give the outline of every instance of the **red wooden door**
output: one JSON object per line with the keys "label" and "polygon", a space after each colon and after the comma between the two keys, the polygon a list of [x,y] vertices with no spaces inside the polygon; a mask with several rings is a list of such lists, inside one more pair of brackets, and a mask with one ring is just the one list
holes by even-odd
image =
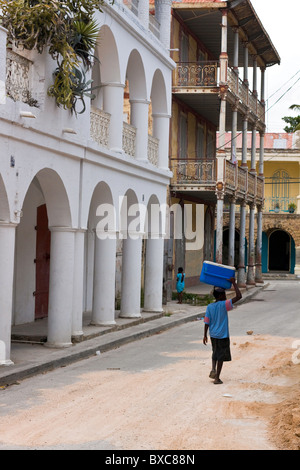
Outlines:
{"label": "red wooden door", "polygon": [[48,314],[49,286],[50,260],[50,247],[51,233],[48,228],[48,218],[46,205],[42,205],[37,208],[36,242],[36,257],[35,261],[36,265],[36,279],[35,302],[35,319],[46,317]]}

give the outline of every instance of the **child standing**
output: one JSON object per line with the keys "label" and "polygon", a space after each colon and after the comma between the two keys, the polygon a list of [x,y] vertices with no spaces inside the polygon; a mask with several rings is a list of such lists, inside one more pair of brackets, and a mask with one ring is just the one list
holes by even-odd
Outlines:
{"label": "child standing", "polygon": [[232,299],[226,301],[226,293],[224,289],[220,288],[214,288],[213,294],[215,298],[215,303],[208,304],[204,320],[205,324],[203,342],[205,346],[207,343],[207,331],[210,330],[210,334],[213,354],[212,355],[212,369],[209,376],[210,378],[214,378],[214,384],[220,384],[224,383],[220,379],[220,375],[224,361],[231,361],[230,343],[228,321],[228,311],[232,310],[233,304],[242,298],[242,295],[236,283],[235,278],[230,278],[229,280],[232,284],[235,290],[236,296]]}
{"label": "child standing", "polygon": [[178,295],[178,302],[176,303],[181,304],[182,302],[183,292],[185,285],[185,274],[182,267],[178,268],[177,280],[176,284],[176,288]]}

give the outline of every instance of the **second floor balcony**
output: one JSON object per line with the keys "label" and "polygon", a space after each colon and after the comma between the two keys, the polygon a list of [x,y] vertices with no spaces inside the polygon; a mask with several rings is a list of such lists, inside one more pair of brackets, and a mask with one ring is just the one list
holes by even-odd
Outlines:
{"label": "second floor balcony", "polygon": [[264,200],[264,182],[263,178],[251,172],[246,168],[236,165],[224,157],[218,157],[215,159],[208,160],[176,159],[171,159],[170,168],[173,173],[173,177],[171,181],[171,190],[175,193],[180,193],[186,196],[192,196],[200,200],[214,203],[217,199],[216,193],[217,189],[217,185],[222,184],[223,188],[225,201],[228,202],[234,197],[238,203],[244,201],[249,204],[254,203],[258,205],[262,205]]}
{"label": "second floor balcony", "polygon": [[[248,112],[257,123],[257,126],[263,126],[265,122],[265,105],[258,99],[257,94],[251,91],[249,87],[239,76],[232,67],[227,64],[220,64],[220,61],[201,61],[197,62],[178,62],[173,76],[173,93],[192,107],[198,109],[201,114],[208,114],[207,117],[217,125],[218,123],[218,99],[220,91],[220,87],[226,87],[227,95],[227,100],[231,105],[235,104],[239,112],[244,114]],[[219,80],[223,73],[219,70],[223,65],[226,69],[223,75],[227,77],[225,84]],[[205,109],[210,105],[210,111]]]}

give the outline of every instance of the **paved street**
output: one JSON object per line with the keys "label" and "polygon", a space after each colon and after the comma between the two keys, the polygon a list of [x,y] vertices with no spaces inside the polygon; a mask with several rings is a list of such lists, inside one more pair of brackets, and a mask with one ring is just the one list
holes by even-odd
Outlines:
{"label": "paved street", "polygon": [[[203,321],[194,321],[153,336],[54,371],[28,379],[0,391],[0,449],[68,449],[139,450],[159,449],[178,450],[213,449],[280,449],[277,430],[282,416],[280,407],[287,399],[294,400],[299,387],[299,366],[295,360],[295,342],[300,339],[300,281],[278,281],[273,282],[250,301],[240,305],[230,315],[230,328],[233,361],[224,365],[222,376],[223,385],[215,386],[208,377],[211,359],[211,347],[202,345]],[[291,438],[285,445],[293,445]]]}

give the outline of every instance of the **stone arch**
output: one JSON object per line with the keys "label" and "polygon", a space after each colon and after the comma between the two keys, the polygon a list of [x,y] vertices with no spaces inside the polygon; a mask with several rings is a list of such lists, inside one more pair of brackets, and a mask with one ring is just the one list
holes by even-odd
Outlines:
{"label": "stone arch", "polygon": [[269,271],[274,271],[293,272],[295,263],[295,246],[293,238],[288,231],[280,229],[274,229],[269,232],[268,261],[268,267]]}
{"label": "stone arch", "polygon": [[[72,228],[72,219],[69,198],[63,181],[55,169],[45,168],[36,173],[26,188],[25,194],[22,204],[22,216],[16,230],[16,261],[15,265],[14,320],[15,324],[29,323],[35,320],[48,315],[48,307],[49,283],[51,256],[51,240],[50,227],[63,230]],[[43,291],[44,298],[42,302],[40,295]],[[40,219],[41,210],[44,214]],[[37,304],[41,301],[41,306]]]}
{"label": "stone arch", "polygon": [[133,49],[130,54],[128,60],[126,74],[126,78],[128,81],[130,100],[143,100],[147,99],[146,75],[144,66],[142,58],[139,52],[135,49]]}
{"label": "stone arch", "polygon": [[105,83],[115,82],[119,83],[121,79],[119,54],[115,38],[110,28],[106,24],[100,28],[99,35],[99,39],[98,44],[95,50],[95,55],[96,59],[93,67],[94,71],[94,79],[99,73],[100,82]]}
{"label": "stone arch", "polygon": [[161,71],[161,70],[157,69],[153,75],[151,92],[152,114],[167,114],[168,110],[167,93],[165,80]]}

